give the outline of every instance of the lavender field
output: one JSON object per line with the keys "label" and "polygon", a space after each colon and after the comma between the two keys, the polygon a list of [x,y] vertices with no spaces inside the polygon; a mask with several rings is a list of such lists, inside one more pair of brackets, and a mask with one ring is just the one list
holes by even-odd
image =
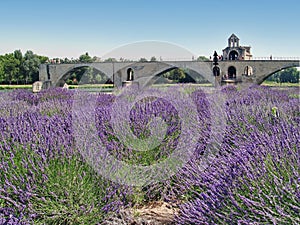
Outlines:
{"label": "lavender field", "polygon": [[[184,87],[179,90],[173,87],[159,95],[155,94],[155,90],[139,97],[132,107],[125,106],[132,96],[125,94],[92,94],[62,89],[49,89],[36,94],[24,90],[4,93],[0,93],[0,224],[115,224],[130,224],[138,215],[123,214],[125,210],[157,201],[166,202],[174,208],[173,220],[169,224],[300,224],[300,131],[299,88],[275,89],[259,86],[254,86],[247,89],[239,90],[234,86],[227,86],[218,90],[207,93],[201,89]],[[124,122],[120,112],[128,112],[128,118]],[[183,92],[189,100],[182,100],[179,92]]]}

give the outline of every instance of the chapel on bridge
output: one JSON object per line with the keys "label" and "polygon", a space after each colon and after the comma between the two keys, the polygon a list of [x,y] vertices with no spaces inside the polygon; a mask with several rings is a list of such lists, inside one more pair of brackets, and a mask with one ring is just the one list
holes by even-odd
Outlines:
{"label": "chapel on bridge", "polygon": [[229,37],[228,42],[228,48],[227,46],[224,50],[223,48],[223,60],[250,60],[252,59],[252,55],[250,49],[252,48],[249,46],[240,46],[239,43],[239,38],[234,34],[233,34]]}

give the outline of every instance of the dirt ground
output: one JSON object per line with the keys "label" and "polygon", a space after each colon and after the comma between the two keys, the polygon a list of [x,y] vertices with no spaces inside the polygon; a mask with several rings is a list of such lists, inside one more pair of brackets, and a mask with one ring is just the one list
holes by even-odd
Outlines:
{"label": "dirt ground", "polygon": [[172,204],[160,201],[155,201],[142,206],[123,210],[117,215],[114,215],[107,219],[103,224],[112,225],[167,225],[171,225],[175,224],[174,219],[175,215],[178,213],[178,209],[175,204]]}

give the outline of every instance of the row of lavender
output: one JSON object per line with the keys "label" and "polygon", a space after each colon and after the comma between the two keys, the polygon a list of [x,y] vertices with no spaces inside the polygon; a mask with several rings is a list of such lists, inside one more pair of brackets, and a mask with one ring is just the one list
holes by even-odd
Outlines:
{"label": "row of lavender", "polygon": [[[18,91],[10,93],[2,93],[0,99],[0,123],[1,173],[0,178],[1,182],[0,191],[0,224],[97,224],[109,211],[117,211],[122,205],[127,205],[130,199],[130,192],[129,188],[114,183],[99,176],[83,158],[76,149],[72,125],[72,92],[61,89],[52,89],[40,93],[36,95],[26,91]],[[122,199],[122,195],[127,197]]]}
{"label": "row of lavender", "polygon": [[234,88],[230,87],[222,90],[228,97],[226,108],[227,126],[222,146],[219,155],[205,172],[201,172],[195,161],[188,164],[180,176],[180,180],[184,182],[183,187],[187,190],[188,202],[180,206],[180,214],[177,219],[180,224],[300,224],[300,178],[299,174],[300,162],[300,133],[299,124],[300,120],[299,101],[299,89],[289,90],[273,90],[262,87],[254,87],[248,90],[238,91]]}
{"label": "row of lavender", "polygon": [[[274,90],[257,86],[240,92],[233,87],[226,87],[216,93],[207,95],[202,90],[194,90],[190,96],[197,109],[199,130],[197,144],[192,156],[186,164],[166,180],[140,188],[107,179],[98,173],[79,148],[78,141],[82,142],[82,137],[74,124],[74,92],[61,89],[55,89],[44,91],[36,95],[24,91],[0,94],[0,141],[1,155],[0,218],[0,223],[23,224],[31,223],[84,224],[96,224],[104,220],[110,212],[118,212],[121,208],[128,207],[135,203],[160,199],[180,199],[179,214],[175,217],[178,224],[263,223],[299,223],[300,196],[299,183],[299,126],[300,119],[298,90]],[[95,110],[97,135],[112,156],[133,165],[150,166],[169,157],[175,150],[180,139],[183,124],[176,108],[162,98],[149,98],[135,106],[129,114],[131,131],[140,139],[145,139],[150,136],[149,121],[152,117],[160,117],[167,124],[166,135],[162,143],[149,152],[137,152],[123,144],[118,138],[111,124],[112,107],[117,98],[113,95],[101,94],[97,97]],[[213,139],[220,149],[204,171],[200,165]],[[225,99],[222,103],[220,112],[213,111],[212,105],[217,102],[220,95]],[[218,114],[225,122],[222,127],[214,128]],[[83,111],[77,120],[89,113]]]}

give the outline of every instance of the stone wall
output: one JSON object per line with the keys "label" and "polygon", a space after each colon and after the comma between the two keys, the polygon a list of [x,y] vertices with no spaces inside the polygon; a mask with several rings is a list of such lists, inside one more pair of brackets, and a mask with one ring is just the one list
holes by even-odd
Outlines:
{"label": "stone wall", "polygon": [[[101,63],[79,64],[60,64],[40,65],[40,81],[42,81],[49,86],[62,86],[67,78],[67,74],[73,69],[88,66],[97,69],[106,75],[106,76],[114,81],[115,86],[121,87],[123,82],[127,81],[128,69],[133,70],[134,74],[134,80],[140,83],[140,86],[151,83],[151,81],[154,77],[174,68],[188,69],[202,76],[212,83],[216,82],[212,72],[213,65],[211,61],[171,61],[167,62],[151,62],[119,63]],[[270,75],[282,69],[290,67],[299,67],[299,61],[295,60],[225,60],[219,61],[219,65],[221,72],[221,77],[228,75],[228,68],[231,66],[235,68],[236,72],[236,79],[242,82],[260,84]],[[245,67],[251,68],[251,74],[245,74]]]}

